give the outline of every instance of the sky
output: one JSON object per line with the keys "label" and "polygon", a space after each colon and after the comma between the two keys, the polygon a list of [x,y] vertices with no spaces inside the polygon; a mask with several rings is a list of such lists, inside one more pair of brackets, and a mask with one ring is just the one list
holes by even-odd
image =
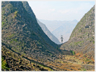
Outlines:
{"label": "sky", "polygon": [[81,21],[80,20],[84,15],[86,13],[95,5],[95,1],[28,1],[29,4],[33,11],[36,16],[37,19],[50,20],[66,21],[70,21],[75,20]]}

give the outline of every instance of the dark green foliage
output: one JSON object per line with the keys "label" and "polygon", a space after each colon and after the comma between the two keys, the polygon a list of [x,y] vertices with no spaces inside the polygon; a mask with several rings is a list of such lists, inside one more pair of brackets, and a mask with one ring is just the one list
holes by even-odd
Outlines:
{"label": "dark green foliage", "polygon": [[71,55],[75,55],[75,52],[71,50],[69,51],[73,54]]}
{"label": "dark green foliage", "polygon": [[35,36],[35,33],[32,33],[33,36]]}

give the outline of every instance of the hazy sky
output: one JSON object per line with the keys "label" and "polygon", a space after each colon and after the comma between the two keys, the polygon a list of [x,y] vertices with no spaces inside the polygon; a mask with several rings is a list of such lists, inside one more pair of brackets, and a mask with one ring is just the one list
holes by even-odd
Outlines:
{"label": "hazy sky", "polygon": [[95,5],[95,2],[93,1],[28,1],[28,2],[32,9],[38,19],[51,20],[58,20],[62,21],[66,20],[70,21],[68,20],[74,20],[75,19],[79,21],[84,15],[86,13]]}

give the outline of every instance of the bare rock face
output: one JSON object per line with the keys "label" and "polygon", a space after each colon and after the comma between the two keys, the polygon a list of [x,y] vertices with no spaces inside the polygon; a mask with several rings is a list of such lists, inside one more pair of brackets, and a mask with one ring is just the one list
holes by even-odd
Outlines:
{"label": "bare rock face", "polygon": [[91,8],[90,11],[88,11],[78,23],[72,33],[68,42],[64,43],[65,44],[61,45],[60,49],[71,50],[75,51],[76,53],[80,53],[84,55],[86,55],[91,58],[95,58],[94,57],[95,52],[94,54],[95,43],[94,39],[95,33],[95,6]]}

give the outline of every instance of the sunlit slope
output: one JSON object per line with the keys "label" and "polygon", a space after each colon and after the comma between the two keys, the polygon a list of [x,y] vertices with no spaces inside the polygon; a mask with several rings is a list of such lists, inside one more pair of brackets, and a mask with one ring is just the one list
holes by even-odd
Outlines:
{"label": "sunlit slope", "polygon": [[95,6],[91,8],[90,11],[88,11],[78,23],[74,29],[70,37],[69,41],[63,44],[60,48],[60,49],[71,50],[75,51],[76,53],[80,53],[82,55],[86,57],[93,58],[94,58],[94,52],[95,48],[94,50],[95,46],[94,36],[95,34]]}

